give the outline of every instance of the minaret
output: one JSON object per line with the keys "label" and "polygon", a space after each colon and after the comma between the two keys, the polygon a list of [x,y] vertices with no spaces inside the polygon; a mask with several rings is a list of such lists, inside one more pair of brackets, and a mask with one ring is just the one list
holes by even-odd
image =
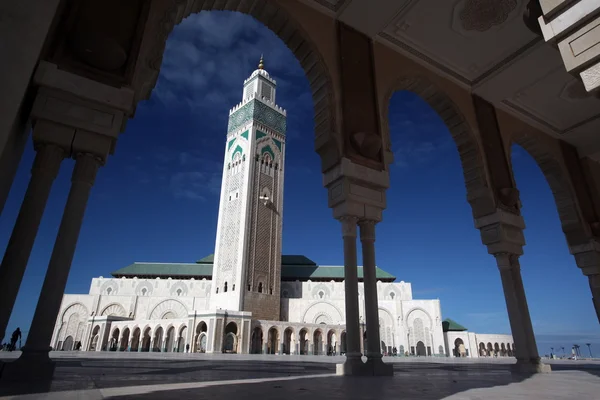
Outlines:
{"label": "minaret", "polygon": [[286,117],[286,111],[276,105],[276,83],[264,68],[264,63],[262,55],[258,67],[244,83],[242,102],[230,111],[225,150],[213,272],[211,307],[237,311],[251,311],[253,319],[280,320],[280,308],[281,251]]}

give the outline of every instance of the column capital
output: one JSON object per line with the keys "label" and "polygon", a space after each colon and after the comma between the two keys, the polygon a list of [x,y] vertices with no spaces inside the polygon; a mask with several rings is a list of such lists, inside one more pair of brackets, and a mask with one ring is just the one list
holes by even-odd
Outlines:
{"label": "column capital", "polygon": [[482,243],[487,246],[489,254],[506,253],[518,255],[522,255],[525,242],[523,231],[525,224],[522,216],[507,212],[501,209],[497,209],[494,213],[475,219],[475,228],[479,229],[481,234]]}
{"label": "column capital", "polygon": [[386,199],[385,192],[389,185],[389,175],[387,171],[382,171],[376,170],[360,165],[354,163],[348,159],[343,158],[340,163],[323,174],[323,184],[328,190],[328,204],[330,208],[334,209],[334,216],[347,214],[351,214],[366,217],[380,215],[382,211],[386,206]]}
{"label": "column capital", "polygon": [[96,176],[98,169],[102,164],[102,159],[94,154],[88,153],[77,153],[74,157],[76,161],[71,181],[74,183],[80,183],[85,184],[91,186],[94,184]]}
{"label": "column capital", "polygon": [[577,266],[580,268],[585,276],[600,275],[600,244],[597,238],[592,238],[589,242],[569,247],[570,252],[575,258]]}
{"label": "column capital", "polygon": [[47,174],[54,179],[58,174],[61,162],[67,156],[67,152],[61,147],[57,145],[49,143],[34,143],[34,148],[37,153],[31,170],[32,174],[36,173]]}
{"label": "column capital", "polygon": [[496,260],[498,268],[502,271],[503,270],[509,270],[520,269],[519,256],[518,254],[509,253],[505,252],[501,252],[493,254]]}
{"label": "column capital", "polygon": [[342,237],[352,237],[357,238],[357,225],[359,218],[355,216],[349,215],[345,215],[337,218],[342,224]]}
{"label": "column capital", "polygon": [[361,219],[358,224],[360,228],[360,238],[362,242],[369,241],[375,242],[376,237],[375,226],[379,221],[371,219]]}

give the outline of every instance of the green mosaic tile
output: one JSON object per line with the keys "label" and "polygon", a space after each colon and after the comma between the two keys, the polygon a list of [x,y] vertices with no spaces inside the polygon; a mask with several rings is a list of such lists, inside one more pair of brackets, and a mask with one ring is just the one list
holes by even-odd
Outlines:
{"label": "green mosaic tile", "polygon": [[256,133],[256,138],[257,140],[263,137],[267,136],[267,134],[261,131],[257,130]]}
{"label": "green mosaic tile", "polygon": [[241,146],[238,145],[235,149],[233,153],[232,154],[232,160],[235,156],[235,154],[239,152],[241,156],[243,154],[243,150]]}
{"label": "green mosaic tile", "polygon": [[241,137],[246,138],[244,139],[248,140],[249,131],[247,130],[245,131],[241,134]]}
{"label": "green mosaic tile", "polygon": [[269,153],[271,157],[272,160],[276,159],[273,151],[269,145],[268,145],[264,147],[263,147],[261,151],[261,156],[265,153]]}
{"label": "green mosaic tile", "polygon": [[236,130],[248,123],[253,119],[281,134],[286,134],[287,124],[286,117],[270,107],[257,100],[252,100],[230,115],[228,125],[228,133]]}
{"label": "green mosaic tile", "polygon": [[233,145],[236,139],[235,138],[231,140],[228,143],[227,150],[229,151]]}
{"label": "green mosaic tile", "polygon": [[270,128],[279,133],[285,134],[287,125],[286,117],[268,106],[258,101],[252,101],[256,103],[254,109],[254,114],[253,116],[255,120]]}
{"label": "green mosaic tile", "polygon": [[272,138],[273,141],[278,148],[281,153],[282,143],[282,142],[276,139],[274,139]]}

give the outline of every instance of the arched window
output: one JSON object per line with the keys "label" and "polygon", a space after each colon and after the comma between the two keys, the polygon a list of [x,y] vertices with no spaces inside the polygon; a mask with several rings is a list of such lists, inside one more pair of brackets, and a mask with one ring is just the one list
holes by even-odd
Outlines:
{"label": "arched window", "polygon": [[224,284],[224,292],[227,292],[228,289],[228,285],[226,281]]}
{"label": "arched window", "polygon": [[235,284],[233,284],[232,287],[232,291],[235,291]]}
{"label": "arched window", "polygon": [[272,296],[273,293],[273,288],[271,287],[269,291]]}
{"label": "arched window", "polygon": [[394,292],[390,292],[390,297],[393,301],[395,297],[395,293]]}
{"label": "arched window", "polygon": [[319,291],[318,295],[320,296],[318,297],[322,299],[324,297],[324,293],[323,291]]}
{"label": "arched window", "polygon": [[182,289],[177,289],[177,296],[181,296],[182,292]]}
{"label": "arched window", "polygon": [[248,286],[248,291],[251,291],[251,286],[249,283],[248,285],[247,288]]}
{"label": "arched window", "polygon": [[217,286],[216,291],[217,295],[219,293],[219,289]]}
{"label": "arched window", "polygon": [[113,289],[109,287],[108,289],[107,287],[106,293],[107,291],[107,295],[110,295]]}
{"label": "arched window", "polygon": [[261,293],[262,293],[263,289],[263,285],[262,282],[259,282],[258,288],[258,292]]}
{"label": "arched window", "polygon": [[148,289],[144,288],[141,290],[142,296],[146,296],[147,292],[147,290]]}

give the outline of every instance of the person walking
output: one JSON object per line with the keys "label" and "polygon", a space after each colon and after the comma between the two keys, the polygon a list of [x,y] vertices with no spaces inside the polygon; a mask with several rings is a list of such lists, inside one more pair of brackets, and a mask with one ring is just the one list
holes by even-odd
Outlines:
{"label": "person walking", "polygon": [[19,327],[17,327],[15,331],[12,333],[10,345],[10,351],[12,351],[16,349],[16,342],[21,339],[22,335]]}

